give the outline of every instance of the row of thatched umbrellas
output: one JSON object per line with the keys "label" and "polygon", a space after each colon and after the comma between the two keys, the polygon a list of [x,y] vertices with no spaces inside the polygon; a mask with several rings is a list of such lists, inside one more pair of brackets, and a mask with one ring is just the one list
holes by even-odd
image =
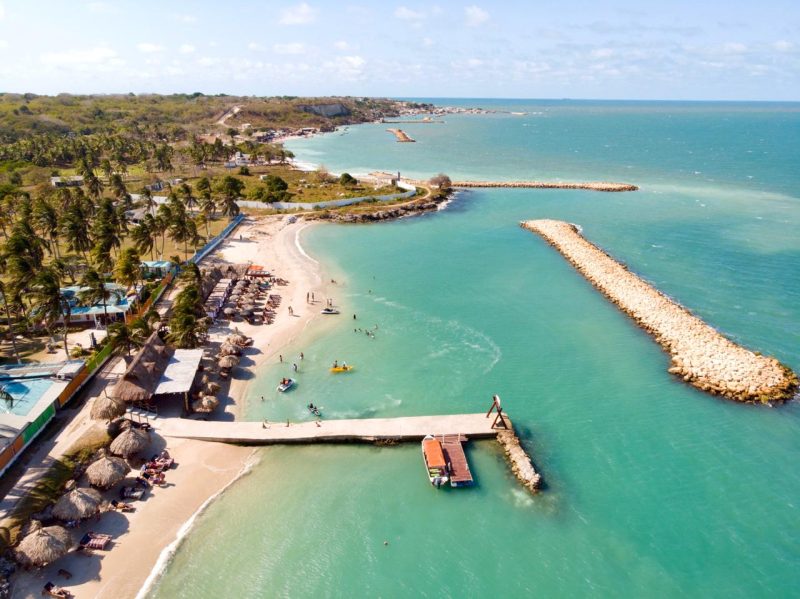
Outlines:
{"label": "row of thatched umbrellas", "polygon": [[[24,537],[16,549],[17,560],[24,565],[35,566],[43,566],[65,555],[73,545],[72,537],[66,529],[60,526],[41,527],[36,521],[32,521],[33,531]],[[103,498],[97,490],[86,487],[77,487],[63,494],[52,507],[52,515],[59,520],[67,522],[83,520],[97,514],[103,502]],[[123,480],[132,469],[123,458],[103,454],[86,469],[87,480],[93,486],[103,489],[107,489]],[[146,433],[134,428],[128,428],[118,435],[108,448],[112,453],[128,457],[132,456],[144,450],[150,444]],[[121,414],[115,400],[108,398],[97,398],[92,408],[92,418],[111,420],[125,413],[123,404]]]}

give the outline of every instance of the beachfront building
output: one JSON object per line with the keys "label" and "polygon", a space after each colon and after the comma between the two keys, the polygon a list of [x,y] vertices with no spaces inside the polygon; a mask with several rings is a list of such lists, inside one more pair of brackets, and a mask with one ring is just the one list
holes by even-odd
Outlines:
{"label": "beachfront building", "polygon": [[203,355],[203,349],[173,349],[166,345],[156,331],[147,340],[133,360],[119,382],[111,389],[110,395],[127,403],[152,408],[160,401],[172,397],[180,397],[185,407],[189,405],[188,399],[196,378]]}
{"label": "beachfront building", "polygon": [[72,176],[55,176],[50,178],[51,185],[56,188],[73,187],[79,187],[83,184],[84,180],[83,176],[76,175]]}
{"label": "beachfront building", "polygon": [[[124,321],[127,314],[133,310],[138,298],[138,288],[129,290],[124,286],[113,283],[106,283],[106,289],[110,292],[111,296],[105,304],[98,302],[91,305],[82,305],[80,301],[80,294],[87,289],[76,285],[60,289],[61,293],[67,300],[69,304],[70,324],[82,324],[91,325],[95,328],[99,328],[103,325],[119,321]],[[63,317],[58,321],[63,324]]]}
{"label": "beachfront building", "polygon": [[56,362],[41,364],[17,364],[0,366],[0,474],[2,474],[54,416],[57,410],[67,402],[81,386],[86,378],[84,360],[70,360],[63,362]]}
{"label": "beachfront building", "polygon": [[172,262],[165,260],[158,260],[154,261],[141,261],[142,276],[146,279],[158,278],[162,278],[172,271],[177,267]]}

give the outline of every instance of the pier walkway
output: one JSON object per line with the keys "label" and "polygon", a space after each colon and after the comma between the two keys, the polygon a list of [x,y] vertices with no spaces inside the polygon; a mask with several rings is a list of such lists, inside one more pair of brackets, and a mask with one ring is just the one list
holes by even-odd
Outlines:
{"label": "pier walkway", "polygon": [[496,438],[498,430],[493,427],[494,419],[481,412],[480,414],[468,414],[388,418],[328,420],[292,423],[288,427],[285,422],[233,422],[203,421],[184,419],[169,419],[155,424],[160,434],[169,437],[242,444],[266,444],[363,441],[370,442],[381,440],[400,440],[404,441],[421,440],[428,434],[452,436],[460,435],[475,438]]}

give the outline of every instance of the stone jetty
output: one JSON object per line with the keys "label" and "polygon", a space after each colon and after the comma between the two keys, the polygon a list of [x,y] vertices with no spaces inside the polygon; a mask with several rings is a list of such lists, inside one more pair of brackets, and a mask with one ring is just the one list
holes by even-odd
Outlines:
{"label": "stone jetty", "polygon": [[453,181],[451,186],[465,188],[528,188],[551,189],[577,189],[607,192],[622,192],[635,191],[640,188],[635,185],[626,183],[604,182],[556,182],[534,181]]}
{"label": "stone jetty", "polygon": [[521,484],[532,493],[536,493],[540,487],[541,481],[541,475],[537,473],[532,463],[530,458],[520,444],[519,440],[508,417],[504,416],[507,429],[498,431],[497,436],[497,440],[503,449],[510,466],[513,473]]}
{"label": "stone jetty", "polygon": [[654,338],[672,357],[669,371],[701,390],[738,401],[767,403],[790,400],[799,387],[797,375],[774,358],[760,355],[734,343],[680,305],[644,281],[590,242],[583,238],[574,225],[557,220],[533,220],[520,222],[522,227],[541,236],[554,247],[592,284]]}
{"label": "stone jetty", "polygon": [[417,141],[412,138],[405,132],[401,129],[389,128],[387,131],[394,134],[398,142],[413,142]]}

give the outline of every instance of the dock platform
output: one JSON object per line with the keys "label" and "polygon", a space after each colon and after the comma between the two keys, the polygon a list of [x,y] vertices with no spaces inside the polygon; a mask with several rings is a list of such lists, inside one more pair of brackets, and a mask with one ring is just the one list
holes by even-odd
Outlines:
{"label": "dock platform", "polygon": [[469,440],[465,435],[460,434],[456,435],[436,435],[436,438],[441,442],[444,455],[450,471],[450,484],[454,487],[471,486],[474,482],[464,450],[463,444]]}
{"label": "dock platform", "polygon": [[493,419],[481,414],[468,414],[365,419],[349,419],[313,421],[298,423],[274,422],[236,422],[202,421],[186,419],[169,419],[157,424],[158,433],[168,437],[253,445],[292,443],[337,442],[373,442],[383,440],[409,441],[422,439],[429,434],[449,437],[496,438],[498,430],[493,427]]}

